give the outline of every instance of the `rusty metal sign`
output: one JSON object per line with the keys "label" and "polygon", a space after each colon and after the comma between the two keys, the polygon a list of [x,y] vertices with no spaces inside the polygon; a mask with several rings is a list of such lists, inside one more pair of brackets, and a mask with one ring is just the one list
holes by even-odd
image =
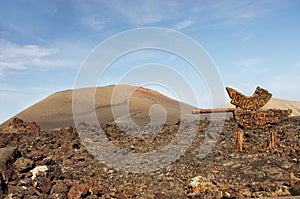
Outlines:
{"label": "rusty metal sign", "polygon": [[232,88],[227,87],[226,89],[231,99],[231,104],[235,105],[238,108],[229,108],[207,109],[197,109],[193,110],[193,114],[211,113],[224,112],[232,112],[233,114],[234,120],[238,123],[238,127],[236,135],[236,143],[235,150],[242,151],[243,135],[244,129],[259,129],[268,128],[271,135],[271,140],[269,143],[269,147],[271,148],[276,146],[276,135],[277,131],[272,126],[285,119],[292,113],[291,109],[282,110],[278,109],[258,110],[261,108],[272,98],[272,94],[263,88],[257,87],[255,91],[252,96],[246,96]]}

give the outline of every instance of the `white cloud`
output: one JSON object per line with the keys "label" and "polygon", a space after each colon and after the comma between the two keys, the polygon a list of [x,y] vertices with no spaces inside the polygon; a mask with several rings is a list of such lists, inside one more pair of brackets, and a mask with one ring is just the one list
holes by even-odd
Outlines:
{"label": "white cloud", "polygon": [[164,21],[168,21],[172,18],[177,17],[180,11],[180,7],[178,2],[174,2],[170,3],[166,1],[161,1],[155,0],[153,1],[108,1],[107,4],[113,11],[118,13],[122,16],[126,18],[131,24],[138,25],[150,25]]}
{"label": "white cloud", "polygon": [[175,29],[180,30],[184,29],[192,25],[194,23],[190,20],[184,20],[186,21],[182,21],[178,23],[175,25]]}
{"label": "white cloud", "polygon": [[238,25],[246,25],[255,23],[257,19],[270,13],[279,8],[282,3],[276,0],[271,1],[269,0],[256,1],[246,0],[242,1],[222,0],[211,1],[207,0],[199,1],[195,1],[187,3],[178,0],[170,1],[166,1],[154,0],[150,1],[144,0],[121,1],[117,0],[105,1],[100,1],[92,0],[90,1],[77,1],[76,6],[79,18],[81,18],[82,23],[93,29],[102,31],[111,28],[121,22],[123,23],[125,27],[147,26],[160,25],[160,23],[166,23],[175,24],[174,29],[181,30],[192,25],[205,25],[214,27]]}
{"label": "white cloud", "polygon": [[71,61],[66,59],[60,59],[56,57],[60,51],[56,48],[47,48],[36,45],[21,45],[5,40],[0,40],[0,76],[4,78],[6,71],[20,70],[24,70],[30,68],[40,68],[61,67],[65,67],[70,65]]}
{"label": "white cloud", "polygon": [[55,59],[53,60],[37,58],[33,58],[32,61],[32,63],[33,65],[45,68],[50,67],[66,67],[66,66],[70,65],[70,61],[68,60]]}
{"label": "white cloud", "polygon": [[258,58],[254,58],[250,59],[246,59],[242,60],[236,62],[236,65],[240,67],[250,67],[257,66],[263,63],[264,61],[264,59]]}
{"label": "white cloud", "polygon": [[113,23],[113,19],[111,18],[109,18],[109,14],[107,13],[103,13],[103,11],[98,11],[100,12],[95,11],[93,14],[93,12],[86,14],[80,19],[81,23],[85,25],[86,26],[90,27],[90,28],[98,31],[102,31],[105,30],[106,26],[111,23]]}
{"label": "white cloud", "polygon": [[19,69],[23,70],[21,69],[26,69],[26,67],[22,64],[24,63],[18,62],[6,62],[0,61],[0,68],[4,69],[5,68],[15,69]]}
{"label": "white cloud", "polygon": [[19,45],[6,40],[0,40],[0,59],[10,58],[29,57],[43,57],[55,54],[58,52],[58,49],[48,48],[43,48],[37,45]]}
{"label": "white cloud", "polygon": [[280,8],[281,2],[277,0],[272,1],[272,0],[253,1],[249,0],[239,1],[223,0],[218,1],[213,1],[207,4],[207,9],[204,11],[207,16],[203,15],[207,22],[213,22],[211,26],[223,26],[244,25],[248,25],[256,22],[257,19],[270,13],[278,8]]}
{"label": "white cloud", "polygon": [[19,46],[11,47],[7,49],[6,48],[7,55],[18,56],[23,56],[38,57],[42,57],[52,55],[57,53],[58,51],[58,49],[46,48],[41,48],[40,46],[34,45],[25,45],[23,46]]}
{"label": "white cloud", "polygon": [[93,29],[98,30],[103,30],[106,28],[113,28],[113,26],[122,23],[126,26],[145,26],[154,25],[163,22],[168,22],[173,20],[182,19],[189,13],[190,9],[188,5],[183,2],[179,1],[164,1],[154,0],[150,1],[144,0],[121,1],[117,0],[105,1],[92,1],[94,0],[86,2],[78,1],[76,7],[80,17],[83,24]]}

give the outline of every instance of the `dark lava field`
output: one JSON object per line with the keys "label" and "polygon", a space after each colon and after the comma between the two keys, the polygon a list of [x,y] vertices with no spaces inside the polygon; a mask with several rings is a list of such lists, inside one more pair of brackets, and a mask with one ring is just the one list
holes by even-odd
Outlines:
{"label": "dark lava field", "polygon": [[[177,159],[170,160],[170,164],[164,166],[165,162],[158,161],[149,158],[145,160],[145,164],[149,163],[157,169],[143,170],[143,166],[134,170],[126,169],[127,164],[122,164],[122,160],[115,161],[117,165],[110,165],[98,160],[97,153],[89,152],[94,147],[106,153],[114,153],[114,151],[106,151],[97,144],[102,135],[97,128],[86,124],[80,126],[81,137],[75,128],[61,128],[45,131],[41,129],[33,122],[26,122],[16,119],[6,128],[1,130],[0,137],[0,198],[67,198],[71,199],[76,198],[264,198],[289,197],[300,195],[300,117],[292,117],[277,124],[277,142],[275,148],[267,148],[270,137],[268,129],[245,131],[244,136],[244,149],[241,153],[234,150],[237,125],[232,119],[226,120],[224,126],[217,128],[208,120],[194,121],[183,121],[172,124],[140,128],[126,127],[127,129],[120,128],[114,123],[103,124],[102,127],[108,140],[123,151],[121,158],[131,154],[144,154],[159,150],[171,144],[185,149]],[[184,134],[180,136],[190,137],[192,141],[188,146],[181,138],[178,142],[172,142],[176,137],[180,128]],[[136,160],[134,155],[130,161],[134,163],[142,160]],[[134,135],[138,132],[145,132],[138,135]],[[89,143],[87,148],[83,143]]]}

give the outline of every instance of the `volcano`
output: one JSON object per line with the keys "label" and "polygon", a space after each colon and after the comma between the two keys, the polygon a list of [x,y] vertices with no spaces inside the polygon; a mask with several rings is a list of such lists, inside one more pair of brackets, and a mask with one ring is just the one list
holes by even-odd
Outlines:
{"label": "volcano", "polygon": [[[15,117],[28,121],[35,121],[41,128],[46,130],[54,128],[59,128],[71,126],[74,126],[72,107],[72,99],[74,91],[81,93],[94,93],[94,99],[87,96],[80,97],[80,105],[83,109],[82,113],[79,114],[87,115],[93,111],[95,111],[99,122],[104,123],[116,121],[123,122],[128,122],[132,120],[139,125],[146,125],[156,120],[160,121],[165,120],[166,123],[172,123],[178,121],[180,118],[181,114],[191,114],[193,106],[177,101],[153,90],[141,87],[125,85],[112,85],[108,86],[92,88],[85,88],[73,90],[66,90],[55,93],[49,96],[14,116],[5,122],[0,127],[3,128]],[[86,105],[93,102],[94,104],[93,110],[86,108]]]}

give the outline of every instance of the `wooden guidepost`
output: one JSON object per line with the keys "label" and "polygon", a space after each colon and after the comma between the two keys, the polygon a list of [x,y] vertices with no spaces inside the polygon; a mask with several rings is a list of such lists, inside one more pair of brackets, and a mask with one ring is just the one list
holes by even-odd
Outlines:
{"label": "wooden guidepost", "polygon": [[242,151],[243,137],[243,132],[242,128],[238,127],[237,130],[236,135],[236,139],[235,150],[240,151]]}
{"label": "wooden guidepost", "polygon": [[232,112],[234,119],[238,124],[236,136],[235,150],[239,151],[243,151],[243,138],[244,130],[249,129],[262,129],[268,127],[271,135],[271,139],[269,143],[269,147],[272,148],[276,146],[276,134],[277,132],[275,128],[271,127],[284,119],[285,119],[292,113],[291,109],[282,110],[278,109],[274,109],[260,110],[271,98],[272,94],[267,91],[267,90],[257,87],[255,91],[252,96],[246,96],[242,94],[234,89],[227,87],[226,89],[231,99],[231,104],[235,105],[238,108],[228,108],[206,109],[196,109],[191,112],[194,114],[212,113],[225,112]]}

